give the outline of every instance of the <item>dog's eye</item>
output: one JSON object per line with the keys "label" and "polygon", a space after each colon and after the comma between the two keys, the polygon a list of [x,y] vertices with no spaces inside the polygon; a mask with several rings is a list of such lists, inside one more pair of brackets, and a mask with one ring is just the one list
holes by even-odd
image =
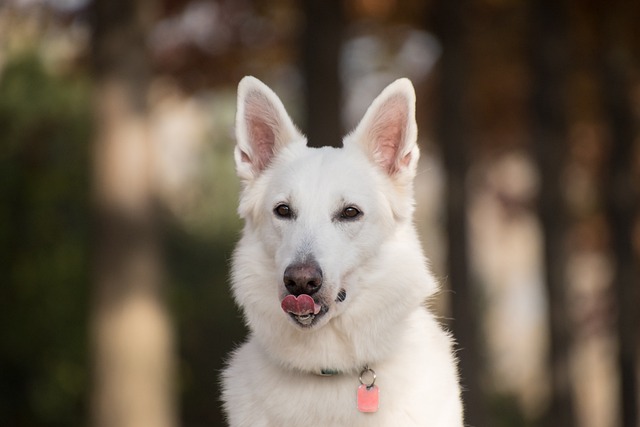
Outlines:
{"label": "dog's eye", "polygon": [[285,218],[291,218],[292,214],[291,209],[288,205],[284,204],[280,204],[275,207],[274,212],[278,217]]}
{"label": "dog's eye", "polygon": [[351,206],[344,208],[341,214],[341,218],[349,220],[352,220],[357,218],[362,215],[361,211],[355,207]]}

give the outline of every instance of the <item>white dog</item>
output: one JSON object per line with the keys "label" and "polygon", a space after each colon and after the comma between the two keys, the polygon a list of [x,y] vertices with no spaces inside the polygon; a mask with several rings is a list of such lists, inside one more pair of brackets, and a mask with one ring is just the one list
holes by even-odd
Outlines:
{"label": "white dog", "polygon": [[343,139],[344,148],[307,148],[305,137],[297,130],[276,94],[254,77],[244,77],[238,89],[236,168],[243,185],[238,212],[245,222],[243,233],[234,254],[232,268],[232,289],[236,301],[242,309],[251,334],[246,342],[234,352],[223,376],[223,401],[229,424],[234,427],[382,426],[462,427],[463,420],[456,366],[449,338],[423,304],[437,289],[424,257],[412,222],[413,204],[413,181],[419,156],[413,87],[407,79],[396,80],[376,98],[355,130]]}

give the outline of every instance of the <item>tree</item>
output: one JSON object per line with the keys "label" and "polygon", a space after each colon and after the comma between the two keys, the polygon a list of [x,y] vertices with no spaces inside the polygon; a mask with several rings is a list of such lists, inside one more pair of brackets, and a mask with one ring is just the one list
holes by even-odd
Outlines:
{"label": "tree", "polygon": [[154,210],[152,147],[147,128],[147,93],[151,72],[147,47],[147,36],[155,14],[156,1],[98,0],[93,5],[93,28],[92,51],[95,82],[95,118],[96,134],[93,148],[95,229],[94,263],[93,267],[94,295],[92,314],[94,381],[91,424],[96,427],[134,427],[145,426],[168,427],[176,424],[172,387],[172,333],[161,296],[160,240]]}
{"label": "tree", "polygon": [[308,145],[314,147],[329,146],[340,147],[342,143],[341,107],[342,103],[339,64],[345,18],[343,0],[305,0],[302,5],[305,18],[305,29],[302,41],[302,67],[305,85],[306,99],[306,133],[308,140]]}
{"label": "tree", "polygon": [[632,240],[635,216],[638,208],[638,188],[634,184],[633,161],[634,142],[637,136],[629,93],[631,92],[627,73],[630,54],[624,40],[620,24],[625,21],[625,9],[619,4],[613,6],[603,7],[598,13],[601,38],[599,65],[601,86],[605,117],[608,123],[611,143],[607,173],[605,203],[611,232],[614,268],[614,287],[616,291],[617,309],[617,332],[619,345],[618,356],[620,387],[620,410],[622,427],[637,427],[639,419],[638,410],[638,386],[637,381],[638,343],[637,326],[639,322],[637,311],[640,296],[638,289],[640,278],[635,261]]}
{"label": "tree", "polygon": [[530,42],[531,66],[533,76],[532,87],[532,145],[540,174],[540,185],[537,208],[543,232],[543,264],[548,303],[549,343],[549,370],[551,377],[551,399],[544,426],[570,427],[576,425],[570,377],[569,361],[571,346],[570,322],[567,313],[565,268],[567,257],[565,242],[565,234],[568,224],[565,202],[561,185],[563,169],[567,155],[567,129],[566,94],[568,69],[567,22],[566,2],[553,0],[532,1]]}
{"label": "tree", "polygon": [[465,0],[439,0],[436,5],[435,16],[436,31],[442,44],[442,54],[440,66],[438,134],[447,177],[446,190],[446,224],[448,247],[446,269],[452,292],[451,315],[453,319],[452,328],[459,350],[459,367],[463,390],[463,400],[465,407],[465,420],[469,425],[480,426],[488,425],[486,417],[485,401],[480,383],[481,360],[478,342],[478,319],[475,294],[472,289],[469,268],[466,177],[469,167],[469,154],[468,145],[471,138],[469,130],[470,123],[467,86],[469,54],[467,45],[469,2]]}

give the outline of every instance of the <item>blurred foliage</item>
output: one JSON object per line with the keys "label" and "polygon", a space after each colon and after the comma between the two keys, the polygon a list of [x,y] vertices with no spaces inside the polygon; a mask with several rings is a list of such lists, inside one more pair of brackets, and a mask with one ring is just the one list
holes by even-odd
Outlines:
{"label": "blurred foliage", "polygon": [[[86,424],[90,382],[90,364],[88,354],[91,233],[89,155],[91,132],[90,83],[85,75],[61,76],[47,71],[36,52],[30,52],[10,60],[3,71],[0,81],[0,264],[4,273],[0,294],[0,426],[72,426]],[[178,371],[181,417],[185,426],[220,425],[222,421],[219,400],[219,375],[229,349],[240,342],[245,333],[240,316],[231,299],[228,283],[228,263],[241,224],[235,213],[238,185],[234,177],[231,143],[227,127],[220,124],[218,133],[211,135],[200,159],[197,201],[188,214],[175,214],[166,210],[163,216],[167,294],[177,331]],[[224,116],[213,99],[216,118]]]}
{"label": "blurred foliage", "polygon": [[223,425],[219,391],[220,374],[229,351],[241,342],[246,332],[239,312],[233,302],[229,289],[228,274],[233,247],[239,235],[240,221],[236,213],[239,185],[233,165],[233,144],[228,129],[236,110],[227,111],[230,106],[235,106],[235,98],[221,95],[205,101],[211,108],[212,131],[206,137],[207,141],[200,156],[198,169],[196,202],[185,212],[164,215],[165,265],[167,269],[169,285],[169,302],[177,330],[179,374],[178,384],[180,416],[182,425],[193,427]]}
{"label": "blurred foliage", "polygon": [[497,393],[490,396],[489,406],[492,414],[494,414],[492,421],[492,427],[509,427],[513,426],[526,427],[532,427],[537,424],[528,421],[519,404],[515,396],[508,394],[499,394]]}
{"label": "blurred foliage", "polygon": [[90,136],[90,116],[89,83],[81,76],[58,77],[47,72],[35,53],[29,52],[14,58],[5,66],[0,82],[0,221],[0,267],[3,277],[0,291],[0,422],[4,426],[29,426],[33,425],[70,426],[82,424],[88,389],[87,331],[89,285],[88,274],[89,191],[88,180],[88,143]]}
{"label": "blurred foliage", "polygon": [[166,264],[170,274],[170,300],[177,330],[178,342],[179,384],[181,419],[184,426],[200,426],[223,425],[219,399],[219,377],[229,350],[239,343],[244,333],[240,316],[232,302],[227,282],[228,262],[231,256],[234,240],[230,234],[214,239],[191,233],[173,223],[166,228]]}
{"label": "blurred foliage", "polygon": [[[4,69],[0,83],[0,252],[0,262],[5,276],[0,294],[0,426],[71,426],[84,424],[89,393],[88,318],[90,288],[89,271],[90,237],[89,177],[90,105],[88,81],[81,75],[59,77],[47,71],[36,53],[28,53],[11,60]],[[232,143],[210,134],[220,142],[208,146],[202,156],[202,205],[194,208],[195,212],[187,222],[167,212],[164,218],[168,295],[178,331],[179,389],[185,425],[217,425],[221,423],[218,382],[225,355],[244,335],[241,319],[231,299],[227,281],[228,263],[239,225],[235,210],[238,184],[233,181]]]}

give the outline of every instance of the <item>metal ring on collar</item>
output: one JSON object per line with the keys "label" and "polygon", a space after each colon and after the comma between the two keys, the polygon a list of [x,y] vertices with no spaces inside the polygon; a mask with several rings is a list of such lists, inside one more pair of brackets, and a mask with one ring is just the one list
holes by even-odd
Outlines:
{"label": "metal ring on collar", "polygon": [[[359,380],[361,384],[366,386],[368,388],[372,388],[375,383],[376,379],[376,375],[375,371],[367,366],[366,365],[361,373],[360,372]],[[363,376],[369,372],[372,378],[370,384],[365,383],[363,380]]]}

